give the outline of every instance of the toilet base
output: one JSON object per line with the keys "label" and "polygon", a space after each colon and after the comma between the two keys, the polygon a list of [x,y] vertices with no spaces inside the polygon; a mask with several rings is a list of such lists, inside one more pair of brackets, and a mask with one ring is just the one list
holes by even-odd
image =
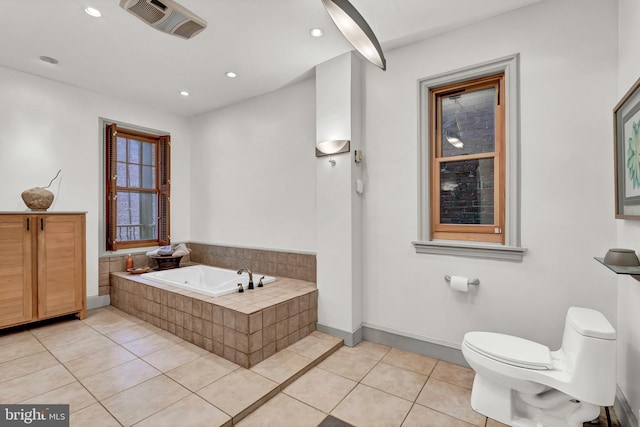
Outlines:
{"label": "toilet base", "polygon": [[582,427],[583,423],[599,417],[600,407],[589,403],[576,401],[564,393],[551,389],[538,394],[525,394],[499,384],[480,375],[476,374],[473,385],[471,399],[471,405],[474,410],[488,417],[507,425],[515,427]]}

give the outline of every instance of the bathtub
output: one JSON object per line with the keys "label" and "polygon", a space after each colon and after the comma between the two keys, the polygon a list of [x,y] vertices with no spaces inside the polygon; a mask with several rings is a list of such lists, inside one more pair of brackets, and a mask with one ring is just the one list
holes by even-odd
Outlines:
{"label": "bathtub", "polygon": [[[186,267],[141,274],[141,277],[158,283],[177,287],[193,291],[214,297],[218,297],[238,291],[237,283],[241,283],[244,289],[248,288],[249,277],[248,273],[244,272],[239,276],[236,270],[231,270],[203,265],[195,265]],[[269,276],[264,276],[262,283],[267,284],[275,281],[275,277]],[[257,287],[259,279],[264,275],[253,273],[254,286]]]}

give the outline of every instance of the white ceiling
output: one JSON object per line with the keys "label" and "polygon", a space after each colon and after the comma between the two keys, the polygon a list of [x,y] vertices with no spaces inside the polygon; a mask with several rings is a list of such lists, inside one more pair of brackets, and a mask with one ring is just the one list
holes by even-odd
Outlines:
{"label": "white ceiling", "polygon": [[[0,65],[183,116],[192,116],[277,89],[312,74],[314,66],[352,49],[331,21],[320,0],[177,0],[181,4],[208,22],[208,28],[188,41],[160,32],[119,7],[119,0],[0,0]],[[350,0],[373,28],[385,51],[536,2],[541,0]],[[91,17],[83,11],[89,5],[102,11],[102,18]],[[311,27],[322,27],[326,33],[321,39],[309,36]],[[59,64],[53,65],[38,60],[43,55],[58,58]],[[235,71],[239,77],[231,80],[224,75],[228,71]],[[177,93],[187,89],[192,95],[184,98]],[[387,68],[392,70],[394,63],[388,60]]]}

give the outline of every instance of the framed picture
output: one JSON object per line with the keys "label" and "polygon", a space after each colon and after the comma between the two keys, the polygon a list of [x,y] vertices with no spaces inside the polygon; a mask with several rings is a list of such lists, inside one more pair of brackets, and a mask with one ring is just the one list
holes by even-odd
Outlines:
{"label": "framed picture", "polygon": [[616,194],[615,201],[616,207],[615,218],[640,220],[640,79],[638,79],[628,92],[624,96],[614,109],[614,138]]}

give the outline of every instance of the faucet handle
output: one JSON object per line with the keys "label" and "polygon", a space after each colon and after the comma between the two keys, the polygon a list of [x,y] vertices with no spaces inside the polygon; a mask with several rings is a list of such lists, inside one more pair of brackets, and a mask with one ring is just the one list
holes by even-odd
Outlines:
{"label": "faucet handle", "polygon": [[262,276],[259,280],[259,282],[257,286],[259,287],[263,287],[263,283],[262,282],[265,277],[266,276]]}

